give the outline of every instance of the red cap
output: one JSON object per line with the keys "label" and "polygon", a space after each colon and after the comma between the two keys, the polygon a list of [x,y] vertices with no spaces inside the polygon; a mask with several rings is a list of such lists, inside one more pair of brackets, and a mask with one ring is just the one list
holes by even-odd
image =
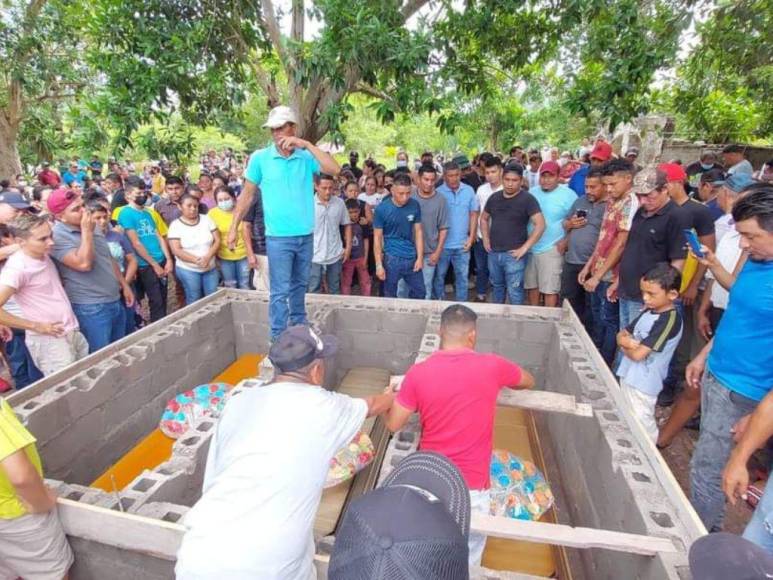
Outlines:
{"label": "red cap", "polygon": [[666,176],[667,182],[683,182],[687,180],[687,175],[684,169],[681,165],[674,163],[663,163],[658,166],[658,170],[662,171]]}
{"label": "red cap", "polygon": [[539,170],[539,174],[541,175],[545,173],[551,173],[559,176],[560,171],[560,167],[558,163],[554,161],[549,160],[542,163]]}
{"label": "red cap", "polygon": [[79,197],[77,193],[68,188],[60,187],[51,192],[47,200],[47,206],[50,212],[55,215],[61,214],[65,210]]}
{"label": "red cap", "polygon": [[590,154],[590,158],[594,158],[603,161],[608,161],[612,156],[612,146],[608,143],[604,141],[598,141]]}

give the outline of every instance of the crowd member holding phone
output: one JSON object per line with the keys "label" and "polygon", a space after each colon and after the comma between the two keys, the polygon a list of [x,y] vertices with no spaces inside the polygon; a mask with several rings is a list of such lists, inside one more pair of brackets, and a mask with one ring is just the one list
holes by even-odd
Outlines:
{"label": "crowd member holding phone", "polygon": [[589,261],[597,243],[608,200],[608,192],[602,181],[603,173],[598,167],[591,167],[585,178],[585,195],[577,198],[571,208],[569,215],[562,224],[567,236],[558,245],[559,252],[565,257],[561,281],[561,298],[568,300],[590,335],[593,336],[596,325],[600,323],[598,314],[594,315],[591,308],[590,295],[579,281],[579,275]]}

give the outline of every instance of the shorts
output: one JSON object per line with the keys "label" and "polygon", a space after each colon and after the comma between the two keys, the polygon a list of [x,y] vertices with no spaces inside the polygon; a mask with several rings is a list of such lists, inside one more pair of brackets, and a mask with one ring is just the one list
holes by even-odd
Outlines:
{"label": "shorts", "polygon": [[655,409],[657,397],[646,394],[632,386],[621,380],[621,390],[633,414],[643,426],[645,431],[654,443],[657,439],[659,430],[655,416]]}
{"label": "shorts", "polygon": [[542,253],[537,254],[531,253],[526,267],[524,279],[524,288],[528,290],[538,288],[541,293],[546,294],[559,294],[561,287],[561,277],[564,261],[563,257],[558,251],[555,245],[548,250]]}
{"label": "shorts", "polygon": [[60,337],[26,333],[25,342],[35,364],[46,377],[72,364],[88,355],[89,347],[85,337],[76,329]]}
{"label": "shorts", "polygon": [[12,580],[20,577],[26,580],[61,580],[67,573],[74,561],[73,555],[58,517],[56,509],[44,514],[29,514],[9,520],[0,520],[0,580]]}

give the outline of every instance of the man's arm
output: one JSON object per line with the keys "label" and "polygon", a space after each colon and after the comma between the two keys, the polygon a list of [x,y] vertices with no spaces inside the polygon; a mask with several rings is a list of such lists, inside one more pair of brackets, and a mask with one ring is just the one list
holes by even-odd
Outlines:
{"label": "man's arm", "polygon": [[131,288],[124,278],[120,271],[120,267],[119,267],[117,262],[111,257],[111,261],[113,272],[118,282],[124,297],[127,306],[132,306],[134,302],[134,294]]}
{"label": "man's arm", "polygon": [[374,259],[376,267],[376,277],[383,282],[386,278],[386,275],[383,264],[383,229],[379,228],[374,228],[373,231],[374,255]]}
{"label": "man's arm", "polygon": [[81,242],[77,250],[73,250],[69,252],[61,258],[61,262],[67,267],[80,272],[90,272],[93,266],[95,255],[95,245],[93,235],[94,224],[90,213],[84,210],[82,214],[81,225]]}
{"label": "man's arm", "polygon": [[482,237],[482,241],[484,248],[487,252],[491,252],[490,231],[490,215],[485,210],[480,213],[480,226]]}
{"label": "man's arm", "polygon": [[0,246],[0,261],[4,261],[14,253],[20,249],[20,246],[17,244],[11,244],[4,246]]}
{"label": "man's arm", "polygon": [[365,398],[368,408],[367,417],[377,416],[385,413],[389,411],[393,404],[395,396],[393,392],[389,392]]}
{"label": "man's arm", "polygon": [[46,487],[42,479],[29,459],[24,449],[20,449],[3,459],[0,463],[9,481],[14,488],[20,500],[31,514],[45,513],[54,508],[56,501],[53,492]]}
{"label": "man's arm", "polygon": [[530,216],[530,220],[533,226],[533,229],[526,241],[523,245],[509,252],[518,259],[522,259],[540,238],[546,229],[546,225],[544,217],[540,211]]}
{"label": "man's arm", "polygon": [[507,388],[521,390],[532,389],[536,384],[534,377],[530,372],[522,368],[521,369],[521,376],[520,380],[517,384],[511,385],[506,385]]}
{"label": "man's arm", "polygon": [[597,286],[599,282],[603,279],[604,275],[615,267],[621,258],[629,235],[629,231],[620,231],[607,257],[600,268],[586,282],[587,286],[585,291],[593,292]]}
{"label": "man's arm", "polygon": [[63,327],[61,323],[46,323],[29,321],[9,313],[2,308],[9,299],[15,293],[16,289],[5,285],[0,285],[0,325],[54,336],[61,336],[63,333]]}
{"label": "man's arm", "polygon": [[738,274],[741,270],[746,261],[748,254],[743,251],[732,273],[727,271],[721,264],[712,250],[705,246],[702,250],[704,254],[703,258],[696,257],[699,263],[711,270],[716,282],[726,290],[730,290]]}
{"label": "man's arm", "polygon": [[423,267],[424,251],[423,229],[420,223],[416,223],[414,226],[414,243],[417,254],[417,259],[414,265],[413,271],[416,272],[420,271]]}
{"label": "man's arm", "polygon": [[443,229],[439,230],[438,244],[436,250],[431,254],[429,258],[430,264],[435,265],[439,262],[448,233],[448,228]]}
{"label": "man's arm", "polygon": [[625,329],[618,332],[617,337],[617,344],[623,352],[626,357],[638,362],[642,361],[652,352],[651,348],[636,341],[630,333]]}
{"label": "man's arm", "polygon": [[477,232],[477,225],[479,217],[479,212],[475,211],[471,211],[470,215],[468,237],[463,247],[463,251],[469,251],[474,244]]}
{"label": "man's arm", "polygon": [[140,240],[135,230],[131,229],[126,229],[125,232],[136,253],[152,267],[153,269],[160,268],[159,264],[156,262],[146,249]]}
{"label": "man's arm", "polygon": [[168,246],[166,238],[157,230],[156,234],[158,238],[160,246],[165,257],[165,264],[163,270],[165,275],[171,274],[173,272],[174,264],[170,250]]}
{"label": "man's arm", "polygon": [[410,418],[413,413],[413,411],[403,406],[395,399],[389,411],[384,420],[386,428],[391,432],[394,433],[403,428]]}
{"label": "man's arm", "polygon": [[752,414],[744,432],[731,454],[723,473],[723,489],[730,503],[734,506],[738,498],[746,499],[747,489],[749,481],[749,474],[747,468],[747,463],[753,453],[764,445],[773,434],[773,391],[770,391],[760,403]]}
{"label": "man's arm", "polygon": [[343,261],[347,261],[351,255],[352,241],[352,225],[347,223],[344,227],[344,236],[345,240],[344,249]]}

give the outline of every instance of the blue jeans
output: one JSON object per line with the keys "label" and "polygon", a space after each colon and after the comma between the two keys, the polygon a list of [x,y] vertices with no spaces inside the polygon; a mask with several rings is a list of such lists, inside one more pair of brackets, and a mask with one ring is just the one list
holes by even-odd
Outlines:
{"label": "blue jeans", "polygon": [[691,503],[709,532],[721,530],[725,507],[725,496],[721,488],[723,470],[735,445],[731,429],[740,418],[754,410],[758,403],[726,388],[707,369],[701,387],[701,410],[700,435],[693,454],[690,467],[691,493]]}
{"label": "blue jeans", "polygon": [[[437,298],[437,296],[432,296],[434,285],[434,281],[437,265],[430,265],[428,258],[424,258],[423,263],[422,274],[425,291],[424,299],[429,300],[433,298]],[[405,279],[401,279],[398,284],[397,297],[400,298],[409,298],[410,290]]]}
{"label": "blue jeans", "polygon": [[398,284],[400,280],[404,280],[408,286],[408,297],[414,299],[424,299],[426,292],[424,284],[424,277],[422,271],[414,272],[413,269],[416,259],[403,258],[385,254],[384,259],[384,265],[386,276],[384,283],[384,296],[393,298],[397,297]]}
{"label": "blue jeans", "polygon": [[332,295],[337,295],[341,293],[341,279],[343,260],[341,259],[336,262],[326,265],[312,263],[309,279],[308,293],[318,293],[321,289],[322,277],[325,276],[328,293]]}
{"label": "blue jeans", "polygon": [[178,267],[176,270],[177,277],[183,286],[186,299],[186,305],[189,305],[203,297],[214,293],[217,289],[220,277],[218,270],[214,268],[206,272],[198,272]]}
{"label": "blue jeans", "polygon": [[13,337],[5,346],[8,360],[15,387],[17,390],[25,387],[44,377],[33,361],[25,343],[25,331],[18,329],[12,329]]}
{"label": "blue jeans", "polygon": [[492,251],[488,256],[488,268],[493,291],[493,301],[504,305],[506,296],[512,305],[520,305],[524,303],[524,276],[526,265],[526,258],[517,259],[507,252],[498,252]]}
{"label": "blue jeans", "polygon": [[487,294],[489,285],[489,279],[488,254],[484,248],[482,240],[476,240],[472,248],[475,262],[476,272],[476,292],[478,296],[484,296]]}
{"label": "blue jeans", "polygon": [[434,287],[434,297],[441,300],[445,298],[445,281],[449,266],[453,267],[455,278],[455,299],[458,301],[466,301],[468,298],[468,285],[470,258],[470,252],[459,248],[450,249],[446,248],[442,252],[436,268],[433,285]]}
{"label": "blue jeans", "polygon": [[612,368],[617,347],[616,336],[620,328],[620,310],[618,304],[608,301],[606,294],[611,283],[601,281],[590,296],[590,300],[592,316],[592,339],[607,364]]}
{"label": "blue jeans", "polygon": [[773,554],[773,485],[769,477],[761,500],[755,509],[753,516],[743,532],[743,537],[752,542],[765,549],[768,553]]}
{"label": "blue jeans", "polygon": [[124,337],[126,332],[125,310],[123,301],[119,299],[113,302],[100,304],[72,304],[72,309],[79,323],[80,331],[86,339],[89,346],[89,353],[92,353]]}
{"label": "blue jeans", "polygon": [[292,236],[284,237],[270,236],[266,238],[267,254],[269,265],[269,274],[270,294],[269,313],[272,340],[276,338],[288,327],[288,318],[291,325],[306,324],[305,295],[309,280],[313,254],[313,234],[302,236]]}
{"label": "blue jeans", "polygon": [[250,270],[247,257],[237,260],[220,259],[219,264],[224,286],[229,288],[250,289],[249,282],[250,274]]}
{"label": "blue jeans", "polygon": [[619,330],[621,330],[628,326],[640,313],[644,306],[643,301],[618,298],[619,306]]}

